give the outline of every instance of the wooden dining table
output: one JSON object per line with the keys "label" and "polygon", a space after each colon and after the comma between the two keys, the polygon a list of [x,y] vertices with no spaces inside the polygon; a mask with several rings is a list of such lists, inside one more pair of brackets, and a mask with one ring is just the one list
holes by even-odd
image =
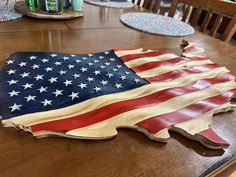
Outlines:
{"label": "wooden dining table", "polygon": [[[39,139],[35,138],[29,133],[11,128],[0,127],[0,176],[5,177],[123,177],[196,177],[206,173],[209,168],[219,166],[236,155],[236,110],[230,112],[218,114],[214,116],[211,126],[221,137],[230,143],[229,148],[222,150],[215,150],[204,147],[200,143],[190,140],[175,132],[170,132],[171,137],[167,143],[162,143],[151,140],[141,133],[130,129],[120,128],[117,136],[111,139],[103,140],[79,140],[56,137],[51,137]],[[169,37],[150,34],[138,31],[130,28],[122,24],[119,19],[120,15],[127,12],[141,12],[147,10],[137,7],[126,9],[120,9],[108,8],[91,5],[84,3],[83,12],[83,17],[69,20],[42,20],[23,16],[22,18],[12,21],[0,23],[0,67],[4,65],[7,56],[12,53],[19,51],[50,51],[68,53],[92,53],[117,48],[138,48],[167,50],[176,54],[181,54],[181,43],[182,39],[194,41],[197,45],[205,49],[206,53],[211,60],[227,67],[236,77],[236,47],[232,45],[198,32],[197,31],[192,35],[184,37]]]}

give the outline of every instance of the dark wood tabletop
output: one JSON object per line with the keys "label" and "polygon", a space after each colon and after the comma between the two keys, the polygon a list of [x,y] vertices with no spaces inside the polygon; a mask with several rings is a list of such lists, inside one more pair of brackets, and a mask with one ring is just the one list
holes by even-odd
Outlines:
{"label": "dark wood tabletop", "polygon": [[[36,139],[29,133],[11,128],[4,128],[0,125],[0,176],[7,177],[109,177],[196,177],[201,175],[208,169],[215,164],[220,163],[226,159],[236,155],[236,111],[215,115],[211,126],[220,136],[231,144],[226,150],[214,150],[203,147],[200,143],[189,140],[177,133],[171,132],[171,137],[166,144],[150,140],[144,134],[128,129],[118,129],[119,134],[115,138],[106,140],[78,140],[62,138],[50,138]],[[103,51],[108,49],[117,48],[134,48],[141,47],[145,49],[161,49],[168,50],[177,54],[181,53],[180,43],[183,37],[177,38],[153,35],[137,31],[129,28],[120,23],[119,18],[120,14],[129,11],[138,11],[138,8],[128,10],[103,8],[96,6],[84,4],[84,17],[72,20],[62,21],[42,20],[24,17],[15,21],[0,23],[0,65],[3,66],[6,55],[18,51],[51,51],[69,53],[87,53]],[[229,44],[197,32],[195,34],[185,37],[185,39],[194,41],[199,46],[205,49],[210,59],[225,66],[236,76],[236,47]]]}

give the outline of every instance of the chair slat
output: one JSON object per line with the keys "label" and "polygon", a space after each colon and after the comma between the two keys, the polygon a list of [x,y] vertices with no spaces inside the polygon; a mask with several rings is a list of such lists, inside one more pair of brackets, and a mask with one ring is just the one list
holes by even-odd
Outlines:
{"label": "chair slat", "polygon": [[184,8],[182,20],[183,21],[185,22],[188,16],[190,9],[190,5],[186,5],[188,6]]}
{"label": "chair slat", "polygon": [[168,16],[171,17],[173,17],[175,13],[178,3],[178,0],[172,0],[172,2],[171,6],[169,10]]}
{"label": "chair slat", "polygon": [[202,11],[202,9],[203,8],[199,7],[195,10],[197,11],[193,11],[192,18],[193,16],[191,25],[194,27],[196,26],[199,20],[200,15]]}
{"label": "chair slat", "polygon": [[206,30],[208,23],[209,25],[210,18],[211,20],[213,10],[209,10],[206,15],[201,26],[199,30],[200,32],[204,32]]}
{"label": "chair slat", "polygon": [[236,31],[236,13],[234,16],[227,27],[222,36],[221,39],[222,40],[226,42],[228,42],[232,37]]}
{"label": "chair slat", "polygon": [[222,21],[223,17],[222,15],[218,15],[216,19],[210,32],[209,35],[215,37],[217,31]]}

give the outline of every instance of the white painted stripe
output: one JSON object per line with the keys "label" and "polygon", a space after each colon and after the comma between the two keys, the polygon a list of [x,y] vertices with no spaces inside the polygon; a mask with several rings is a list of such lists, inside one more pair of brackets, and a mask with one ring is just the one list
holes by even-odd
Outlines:
{"label": "white painted stripe", "polygon": [[142,54],[151,52],[155,51],[159,51],[157,50],[145,50],[144,52],[142,48],[138,48],[140,49],[129,50],[117,51],[115,51],[115,53],[118,57],[122,57],[127,55],[136,54]]}
{"label": "white painted stripe", "polygon": [[141,72],[135,73],[137,74],[141,77],[144,78],[151,77],[166,73],[171,71],[183,69],[188,69],[192,67],[206,64],[210,64],[214,63],[210,60],[201,60],[197,61],[191,61],[178,64],[169,66],[162,66],[158,67],[148,70]]}
{"label": "white painted stripe", "polygon": [[157,61],[161,61],[170,60],[178,57],[180,57],[174,54],[162,54],[162,55],[151,57],[146,57],[140,58],[126,62],[125,63],[129,68],[133,67],[147,63]]}

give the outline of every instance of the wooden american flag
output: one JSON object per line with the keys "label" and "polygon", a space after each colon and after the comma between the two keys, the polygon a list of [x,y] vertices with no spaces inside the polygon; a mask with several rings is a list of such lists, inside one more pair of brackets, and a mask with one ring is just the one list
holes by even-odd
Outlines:
{"label": "wooden american flag", "polygon": [[[176,131],[188,138],[198,141],[208,148],[218,149],[229,147],[228,143],[214,132],[209,126],[215,113],[229,111],[232,107],[230,100],[236,91],[235,79],[226,68],[218,64],[213,63],[210,59],[203,55],[203,49],[196,47],[194,43],[184,41],[185,47],[181,57],[167,51],[134,49],[117,49],[106,52],[102,55],[90,54],[81,57],[85,60],[78,60],[78,56],[73,54],[68,57],[59,58],[57,54],[51,54],[49,60],[35,56],[27,57],[20,62],[18,58],[13,56],[8,59],[6,67],[2,69],[0,77],[2,86],[0,92],[1,113],[3,126],[19,128],[30,132],[37,137],[43,137],[53,135],[82,139],[107,139],[117,135],[117,127],[131,128],[142,132],[150,138],[157,141],[166,142],[170,137],[168,130]],[[107,70],[108,67],[113,60],[106,58],[112,52],[127,69],[119,71],[122,66],[115,64],[112,69],[113,73]],[[86,64],[95,70],[83,76],[87,70]],[[88,85],[93,82],[95,77],[99,81],[97,85]],[[56,69],[63,64],[67,71]],[[128,86],[133,82],[140,83],[141,85]],[[36,71],[43,67],[45,74]],[[107,88],[114,91],[102,93]],[[19,76],[18,80],[16,74],[20,68]],[[22,80],[22,85],[17,85],[19,80]],[[15,63],[19,66],[8,67]],[[66,79],[64,75],[71,71]],[[132,79],[130,77],[129,72],[133,72]],[[81,74],[74,72],[80,70]],[[59,81],[61,85],[55,86]],[[112,80],[112,76],[118,76]],[[59,96],[62,100],[56,100]],[[101,70],[96,70],[99,66]],[[104,76],[99,75],[104,72]],[[143,83],[139,80],[143,78]],[[95,94],[91,98],[90,94]],[[73,75],[74,80],[70,79]]]}

